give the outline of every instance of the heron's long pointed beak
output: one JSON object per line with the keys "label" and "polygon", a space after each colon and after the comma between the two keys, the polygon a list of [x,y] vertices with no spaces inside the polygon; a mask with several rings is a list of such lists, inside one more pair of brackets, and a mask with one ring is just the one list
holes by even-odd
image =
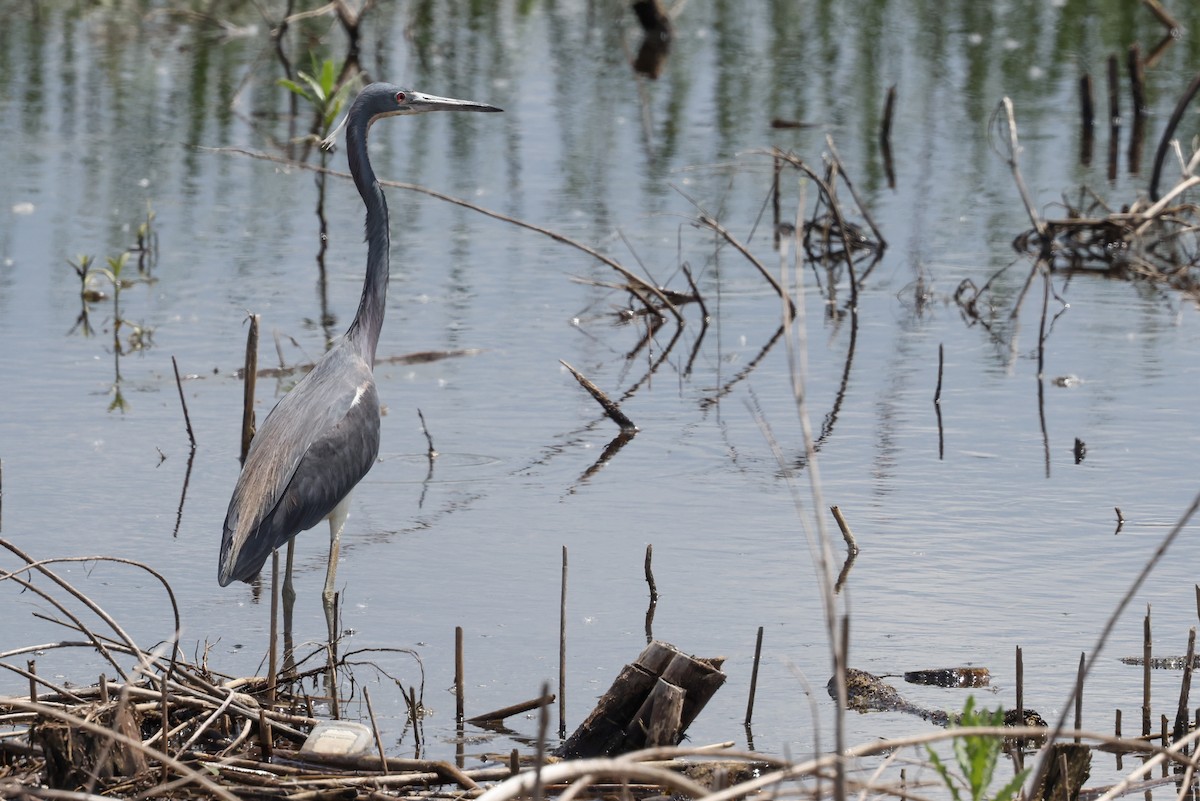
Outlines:
{"label": "heron's long pointed beak", "polygon": [[441,111],[467,111],[490,112],[503,112],[500,108],[487,104],[471,101],[436,96],[414,91],[409,93],[408,103],[412,112]]}

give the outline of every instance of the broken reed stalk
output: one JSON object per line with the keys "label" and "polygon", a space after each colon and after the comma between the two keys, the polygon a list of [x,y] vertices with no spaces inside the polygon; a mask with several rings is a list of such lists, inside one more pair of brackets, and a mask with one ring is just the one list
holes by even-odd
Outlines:
{"label": "broken reed stalk", "polygon": [[748,728],[751,724],[756,692],[762,645],[764,630],[764,626],[759,626],[757,630],[755,650],[754,655],[748,697],[747,709],[744,724]]}
{"label": "broken reed stalk", "polygon": [[1168,34],[1172,34],[1180,29],[1180,24],[1161,4],[1158,0],[1142,0],[1143,5],[1147,7],[1158,20],[1167,30]]}
{"label": "broken reed stalk", "polygon": [[[412,726],[414,738],[414,747],[419,754],[422,742],[422,737],[420,723],[421,713],[418,704],[417,697],[416,686],[411,686],[407,692],[401,686],[401,692],[405,699],[409,716],[409,720]],[[461,731],[461,722],[458,726],[459,731]]]}
{"label": "broken reed stalk", "polygon": [[547,694],[542,696],[478,715],[471,718],[466,722],[476,724],[500,721],[512,716],[548,706],[556,702],[556,697],[552,694]]}
{"label": "broken reed stalk", "polygon": [[417,413],[422,426],[422,430],[427,442],[427,456],[430,461],[438,457],[439,454],[433,444],[430,432],[422,412],[420,408],[417,408]]}
{"label": "broken reed stalk", "polygon": [[566,619],[567,597],[568,567],[568,547],[563,544],[562,551],[560,605],[559,648],[558,704],[559,722],[559,739],[566,738],[565,688],[566,684]]}
{"label": "broken reed stalk", "polygon": [[846,543],[848,550],[851,555],[857,555],[859,551],[856,541],[843,514],[838,506],[830,506],[831,511]]}
{"label": "broken reed stalk", "polygon": [[943,381],[944,359],[944,347],[942,343],[939,343],[938,354],[938,369],[935,393],[933,401],[935,405],[940,405],[940,401]]}
{"label": "broken reed stalk", "polygon": [[1151,668],[1152,650],[1151,627],[1151,608],[1148,603],[1143,626],[1143,693],[1142,716],[1142,737],[1148,737],[1150,733],[1151,719]]}
{"label": "broken reed stalk", "polygon": [[259,315],[252,313],[249,317],[249,328],[247,337],[244,372],[243,416],[241,434],[241,462],[244,464],[255,430],[254,402],[257,364],[257,352],[259,336]]}
{"label": "broken reed stalk", "polygon": [[196,448],[196,441],[189,414],[182,386],[181,379],[176,360],[174,355],[172,355],[172,363],[179,396],[184,416],[186,429],[192,449]]}
{"label": "broken reed stalk", "polygon": [[1024,721],[1024,700],[1023,696],[1024,678],[1023,655],[1022,648],[1018,645],[1015,650],[1016,703],[1016,707],[1019,721]]}
{"label": "broken reed stalk", "polygon": [[[651,604],[656,604],[658,599],[658,593],[655,580],[652,569],[652,562],[653,544],[648,544],[646,549],[644,563],[644,575],[648,586]],[[1200,604],[1200,585],[1198,585],[1198,604]]]}
{"label": "broken reed stalk", "polygon": [[258,710],[258,719],[259,727],[258,729],[260,746],[263,754],[263,761],[270,762],[273,757],[273,739],[270,724],[267,720],[264,709]]}
{"label": "broken reed stalk", "polygon": [[638,431],[637,426],[621,411],[620,407],[592,382],[567,362],[560,359],[560,363],[574,376],[577,381],[600,405],[607,416],[611,419],[625,432],[634,433]]}
{"label": "broken reed stalk", "polygon": [[890,150],[892,125],[896,95],[896,87],[893,83],[888,89],[886,95],[883,114],[880,131],[880,142],[882,147]]}
{"label": "broken reed stalk", "polygon": [[1186,659],[1180,686],[1180,693],[1176,716],[1172,734],[1172,741],[1179,741],[1188,730],[1189,716],[1189,696],[1196,650],[1196,626],[1191,626],[1189,632]]}
{"label": "broken reed stalk", "polygon": [[[1082,729],[1082,705],[1084,681],[1086,674],[1086,669],[1087,665],[1085,652],[1081,652],[1078,668],[1075,692],[1074,706],[1075,722],[1074,728],[1078,731]],[[1074,739],[1074,743],[1080,743],[1080,737],[1077,735]]]}
{"label": "broken reed stalk", "polygon": [[1032,199],[1021,174],[1018,157],[1020,148],[1013,104],[1010,98],[1006,96],[1001,100],[1001,105],[1008,128],[1006,160],[1032,225],[1040,237],[1044,240],[1045,232],[1045,226],[1037,212]]}
{"label": "broken reed stalk", "polygon": [[461,727],[464,717],[464,658],[463,629],[460,625],[455,627],[455,665],[454,684],[456,703],[456,724]]}
{"label": "broken reed stalk", "polygon": [[377,723],[370,696],[369,690],[365,685],[362,689],[364,700],[366,705],[371,726],[380,760],[380,770],[385,776],[389,773],[386,754],[380,730]]}

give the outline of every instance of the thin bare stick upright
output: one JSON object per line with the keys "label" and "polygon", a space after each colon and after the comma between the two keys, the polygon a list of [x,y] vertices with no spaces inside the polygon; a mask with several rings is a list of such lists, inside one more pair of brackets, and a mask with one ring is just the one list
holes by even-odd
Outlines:
{"label": "thin bare stick upright", "polygon": [[192,449],[196,448],[196,441],[182,387],[180,375],[175,357],[172,355],[172,362],[175,378],[179,395],[184,416],[186,429]]}
{"label": "thin bare stick upright", "polygon": [[566,712],[565,708],[566,664],[566,615],[568,568],[568,550],[564,544],[562,553],[560,607],[558,701],[559,723],[559,739],[566,738]]}
{"label": "thin bare stick upright", "polygon": [[244,373],[243,377],[244,381],[243,416],[241,434],[241,462],[244,464],[255,429],[254,403],[257,366],[257,352],[259,337],[259,315],[252,313],[249,317],[249,329],[247,337]]}

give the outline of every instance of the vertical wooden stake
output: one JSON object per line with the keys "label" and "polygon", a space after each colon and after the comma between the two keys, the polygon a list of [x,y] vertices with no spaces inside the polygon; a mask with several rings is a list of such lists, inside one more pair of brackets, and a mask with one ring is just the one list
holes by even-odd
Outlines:
{"label": "vertical wooden stake", "polygon": [[[1025,717],[1023,693],[1024,681],[1023,655],[1022,649],[1018,644],[1015,649],[1016,708],[1018,725],[1024,725]],[[1024,770],[1024,739],[1017,740],[1019,747],[1013,750],[1016,771]]]}
{"label": "vertical wooden stake", "polygon": [[560,606],[560,628],[558,693],[559,735],[560,739],[566,739],[566,613],[568,569],[568,550],[564,544],[562,551]]}
{"label": "vertical wooden stake", "polygon": [[[1086,663],[1086,654],[1081,652],[1078,669],[1077,678],[1075,702],[1075,730],[1082,730],[1082,702]],[[1080,743],[1081,741],[1078,735],[1074,739],[1075,743]]]}
{"label": "vertical wooden stake", "polygon": [[103,705],[107,705],[109,702],[109,693],[107,685],[107,678],[105,674],[101,673],[99,677],[98,685],[99,687],[100,700]]}
{"label": "vertical wooden stake", "polygon": [[1151,627],[1151,608],[1148,604],[1144,620],[1143,633],[1143,693],[1142,716],[1142,737],[1149,736],[1151,724],[1151,670],[1152,650]]}
{"label": "vertical wooden stake", "polygon": [[1017,645],[1015,655],[1016,693],[1016,705],[1018,717],[1018,721],[1023,723],[1024,719],[1023,685],[1024,681],[1023,668],[1023,655],[1021,647]]}
{"label": "vertical wooden stake", "polygon": [[455,630],[455,674],[454,681],[456,701],[456,725],[462,726],[464,719],[464,664],[463,641],[463,629],[460,625]]}
{"label": "vertical wooden stake", "polygon": [[761,653],[764,630],[764,626],[758,626],[756,641],[750,684],[747,709],[744,724],[747,728],[751,725]]}
{"label": "vertical wooden stake", "polygon": [[36,675],[36,660],[28,660],[27,665],[28,673],[30,674],[29,681],[29,695],[30,703],[34,704],[38,704],[38,697]]}
{"label": "vertical wooden stake", "polygon": [[196,448],[196,442],[187,407],[176,360],[172,355],[172,363],[178,391],[184,416],[186,429],[192,449]]}
{"label": "vertical wooden stake", "polygon": [[[401,685],[401,691],[406,700],[409,711],[410,719],[413,728],[415,751],[418,759],[419,757],[422,741],[420,722],[421,712],[418,702],[415,686],[411,686],[406,693]],[[463,739],[462,734],[461,723],[458,728],[458,741],[461,743]]]}
{"label": "vertical wooden stake", "polygon": [[1181,740],[1188,732],[1189,716],[1188,712],[1189,696],[1195,658],[1196,644],[1196,627],[1192,626],[1189,631],[1188,642],[1177,710],[1172,736],[1175,743]]}

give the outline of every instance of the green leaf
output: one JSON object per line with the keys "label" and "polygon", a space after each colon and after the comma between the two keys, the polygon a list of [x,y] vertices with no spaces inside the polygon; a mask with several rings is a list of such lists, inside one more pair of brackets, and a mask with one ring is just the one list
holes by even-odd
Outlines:
{"label": "green leaf", "polygon": [[935,769],[939,774],[949,790],[954,801],[961,801],[960,796],[955,779],[950,773],[948,769],[934,750],[930,746],[926,746],[929,757]]}
{"label": "green leaf", "polygon": [[316,102],[306,89],[290,79],[284,78],[277,79],[277,84],[288,89],[311,103]]}
{"label": "green leaf", "polygon": [[994,796],[993,801],[1009,801],[1016,797],[1030,772],[1028,768],[1017,773],[1011,781],[1007,784]]}

